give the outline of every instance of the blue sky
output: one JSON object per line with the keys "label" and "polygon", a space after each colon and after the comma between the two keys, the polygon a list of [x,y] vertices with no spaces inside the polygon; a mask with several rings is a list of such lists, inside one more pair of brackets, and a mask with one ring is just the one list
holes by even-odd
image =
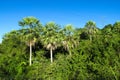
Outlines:
{"label": "blue sky", "polygon": [[19,29],[22,27],[18,26],[18,21],[20,21],[23,17],[32,16],[36,17],[37,18],[41,21],[42,24],[44,24],[50,21],[53,21],[61,25],[71,24],[75,27],[79,28],[84,26],[87,21],[92,20],[96,22],[97,26],[97,27],[101,28],[105,27],[103,26],[110,23],[112,24],[115,22],[120,20],[120,1],[118,0],[1,0],[0,3],[0,43],[4,34],[11,31],[12,30]]}

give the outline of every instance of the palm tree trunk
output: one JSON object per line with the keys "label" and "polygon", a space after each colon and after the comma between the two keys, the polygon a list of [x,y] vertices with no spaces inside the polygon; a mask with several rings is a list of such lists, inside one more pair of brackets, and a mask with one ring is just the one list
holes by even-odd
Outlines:
{"label": "palm tree trunk", "polygon": [[32,46],[30,42],[30,53],[29,64],[31,67],[32,61],[31,63],[32,59]]}
{"label": "palm tree trunk", "polygon": [[68,45],[67,44],[67,49],[69,53],[70,57],[71,56],[71,52]]}
{"label": "palm tree trunk", "polygon": [[53,56],[52,47],[50,50],[51,62],[52,64],[53,60]]}

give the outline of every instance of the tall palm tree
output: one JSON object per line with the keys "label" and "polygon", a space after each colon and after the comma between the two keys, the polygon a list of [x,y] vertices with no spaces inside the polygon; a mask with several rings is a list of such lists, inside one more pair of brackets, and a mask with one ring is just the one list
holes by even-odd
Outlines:
{"label": "tall palm tree", "polygon": [[26,43],[30,48],[30,52],[29,63],[30,67],[32,63],[32,46],[35,44],[36,40],[36,36],[35,38],[36,32],[34,29],[40,25],[39,20],[33,17],[25,17],[27,18],[23,18],[20,22],[19,20],[19,25],[22,26],[22,30],[20,31],[22,31],[21,36],[22,36],[22,40],[26,42]]}
{"label": "tall palm tree", "polygon": [[65,26],[63,30],[63,35],[64,37],[62,43],[63,41],[63,46],[69,53],[71,56],[71,49],[75,47],[77,45],[77,41],[74,33],[75,31],[72,25],[70,24],[69,24]]}
{"label": "tall palm tree", "polygon": [[84,29],[85,27],[85,31],[89,36],[90,41],[92,41],[92,37],[96,32],[97,34],[98,30],[96,26],[95,22],[91,21],[88,21],[85,25]]}
{"label": "tall palm tree", "polygon": [[43,44],[46,49],[50,50],[50,52],[51,64],[53,61],[53,50],[54,50],[58,47],[60,42],[59,29],[60,29],[58,25],[53,22],[50,22],[46,24],[43,30],[43,34],[42,39],[41,39]]}

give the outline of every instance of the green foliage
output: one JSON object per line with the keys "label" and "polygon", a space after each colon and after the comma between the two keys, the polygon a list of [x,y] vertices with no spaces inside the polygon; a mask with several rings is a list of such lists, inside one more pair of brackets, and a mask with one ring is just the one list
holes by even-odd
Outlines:
{"label": "green foliage", "polygon": [[[33,17],[26,17],[28,18],[23,18],[19,23],[23,28],[19,30],[14,30],[4,35],[2,43],[0,45],[0,80],[120,80],[120,31],[119,33],[120,26],[120,22],[116,22],[116,23],[112,25],[112,24],[107,25],[102,29],[100,29],[96,28],[96,24],[90,20],[87,24],[86,22],[85,28],[75,29],[71,26],[73,25],[68,25],[63,28],[57,24],[53,22],[48,23],[44,26],[42,26],[39,22],[39,20]],[[32,64],[30,67],[29,64],[29,42],[32,42],[33,40],[34,45],[32,45]],[[54,50],[52,57],[54,58],[54,62],[50,63],[50,58],[49,50],[52,48],[52,50]],[[28,46],[27,47],[26,42],[28,42]],[[73,54],[71,55],[67,54],[69,53]],[[90,38],[91,35],[91,40]],[[35,43],[34,41],[35,38]]]}

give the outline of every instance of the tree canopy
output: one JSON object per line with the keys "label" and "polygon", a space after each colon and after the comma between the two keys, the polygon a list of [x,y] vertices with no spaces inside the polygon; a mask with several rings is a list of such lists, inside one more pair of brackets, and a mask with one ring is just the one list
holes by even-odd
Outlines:
{"label": "tree canopy", "polygon": [[41,24],[39,19],[38,19],[34,17],[26,17],[21,20],[17,23],[22,27],[18,30],[13,30],[5,34],[3,37],[2,43],[0,43],[0,80],[120,80],[120,22],[116,22],[113,24],[107,24],[101,29],[98,28],[95,22],[91,21],[88,21],[83,28],[76,28],[71,24],[67,24],[66,26],[62,26],[54,22],[49,22],[44,25]]}

